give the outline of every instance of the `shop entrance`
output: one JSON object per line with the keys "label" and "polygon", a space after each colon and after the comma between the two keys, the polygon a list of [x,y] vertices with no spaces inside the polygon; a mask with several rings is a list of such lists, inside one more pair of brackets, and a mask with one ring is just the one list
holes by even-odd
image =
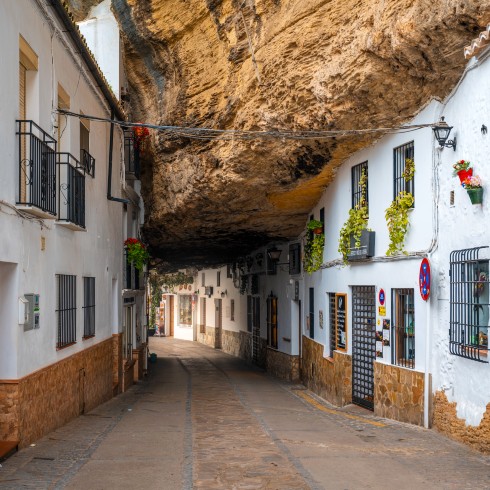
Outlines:
{"label": "shop entrance", "polygon": [[375,345],[376,301],[376,292],[374,286],[353,286],[352,291],[352,396],[353,403],[372,410],[374,409],[374,375]]}

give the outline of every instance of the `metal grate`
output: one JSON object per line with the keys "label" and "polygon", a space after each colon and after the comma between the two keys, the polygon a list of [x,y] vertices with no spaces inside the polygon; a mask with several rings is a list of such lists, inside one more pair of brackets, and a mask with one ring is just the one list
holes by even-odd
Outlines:
{"label": "metal grate", "polygon": [[60,190],[58,197],[59,215],[59,221],[70,222],[85,229],[85,175],[79,161],[72,154],[63,152],[58,154],[58,159]]}
{"label": "metal grate", "polygon": [[57,275],[57,307],[56,311],[57,315],[57,349],[76,343],[76,275]]}
{"label": "metal grate", "polygon": [[394,187],[394,200],[398,195],[402,191],[408,192],[414,195],[414,179],[406,181],[403,175],[405,171],[407,159],[414,159],[414,142],[412,141],[393,149]]}
{"label": "metal grate", "polygon": [[83,277],[84,287],[84,304],[82,308],[84,317],[84,338],[91,337],[95,335],[95,277]]}
{"label": "metal grate", "polygon": [[140,157],[139,152],[134,146],[134,135],[133,130],[124,131],[124,148],[125,170],[127,174],[134,176],[134,178],[139,179],[140,175]]}
{"label": "metal grate", "polygon": [[84,169],[87,174],[94,178],[95,176],[95,159],[87,150],[82,148],[80,151],[80,160],[82,168]]}
{"label": "metal grate", "polygon": [[407,368],[415,368],[415,325],[414,302],[414,289],[392,289],[392,363]]}
{"label": "metal grate", "polygon": [[488,346],[489,302],[489,260],[479,258],[480,250],[488,248],[488,246],[454,251],[450,254],[450,312],[449,349],[451,354],[477,361],[488,363]]}
{"label": "metal grate", "polygon": [[335,293],[328,293],[329,315],[330,336],[329,337],[330,353],[330,357],[334,358],[333,357],[334,350],[336,349],[336,323],[335,314],[336,310],[335,305]]}
{"label": "metal grate", "polygon": [[[351,172],[352,198],[352,207],[353,209],[360,204],[364,200],[367,207],[368,207],[368,162],[366,161],[352,167]],[[360,188],[360,182],[363,172],[366,176],[366,188],[363,194],[363,189]]]}
{"label": "metal grate", "polygon": [[352,288],[353,295],[352,316],[353,331],[352,336],[353,341],[352,344],[352,398],[354,403],[373,410],[374,406],[374,376],[375,342],[376,300],[374,286],[356,286]]}

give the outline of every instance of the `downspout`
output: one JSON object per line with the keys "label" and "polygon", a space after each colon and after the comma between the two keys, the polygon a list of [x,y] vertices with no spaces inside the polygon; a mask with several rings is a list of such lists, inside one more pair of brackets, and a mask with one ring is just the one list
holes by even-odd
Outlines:
{"label": "downspout", "polygon": [[[118,198],[112,196],[112,160],[113,156],[114,136],[114,124],[115,123],[111,122],[110,131],[109,149],[108,166],[108,174],[107,195],[107,199],[111,201],[119,202],[127,204],[129,201],[128,199]],[[115,119],[114,118],[114,109],[111,109],[111,120]]]}

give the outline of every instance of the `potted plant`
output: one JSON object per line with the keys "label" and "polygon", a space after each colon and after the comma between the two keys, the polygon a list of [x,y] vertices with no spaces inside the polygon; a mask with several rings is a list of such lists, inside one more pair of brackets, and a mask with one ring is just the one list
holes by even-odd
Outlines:
{"label": "potted plant", "polygon": [[470,176],[465,179],[462,184],[469,196],[472,204],[482,204],[483,194],[483,189],[481,180],[479,176],[475,175],[476,176]]}
{"label": "potted plant", "polygon": [[461,183],[463,183],[465,179],[472,176],[473,174],[473,169],[471,166],[471,162],[463,160],[460,160],[453,165],[453,176],[458,176],[460,180]]}
{"label": "potted plant", "polygon": [[137,270],[141,271],[146,263],[148,262],[150,256],[145,247],[143,243],[139,240],[135,238],[127,238],[124,243],[127,251],[127,258],[128,262],[134,266]]}
{"label": "potted plant", "polygon": [[316,220],[310,220],[307,225],[307,229],[318,235],[323,233],[323,229],[324,223],[320,221]]}

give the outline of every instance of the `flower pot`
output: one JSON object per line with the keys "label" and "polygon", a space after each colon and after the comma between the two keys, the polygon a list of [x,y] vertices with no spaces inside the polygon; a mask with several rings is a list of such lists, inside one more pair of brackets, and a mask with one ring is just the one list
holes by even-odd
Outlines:
{"label": "flower pot", "polygon": [[318,228],[313,229],[313,233],[318,235],[321,234],[322,234],[323,230],[324,229],[320,227]]}
{"label": "flower pot", "polygon": [[460,183],[463,183],[464,180],[473,175],[473,170],[474,169],[470,168],[466,170],[460,170],[457,174],[460,180]]}
{"label": "flower pot", "polygon": [[483,192],[483,188],[476,188],[474,189],[466,189],[469,196],[472,204],[482,204]]}

